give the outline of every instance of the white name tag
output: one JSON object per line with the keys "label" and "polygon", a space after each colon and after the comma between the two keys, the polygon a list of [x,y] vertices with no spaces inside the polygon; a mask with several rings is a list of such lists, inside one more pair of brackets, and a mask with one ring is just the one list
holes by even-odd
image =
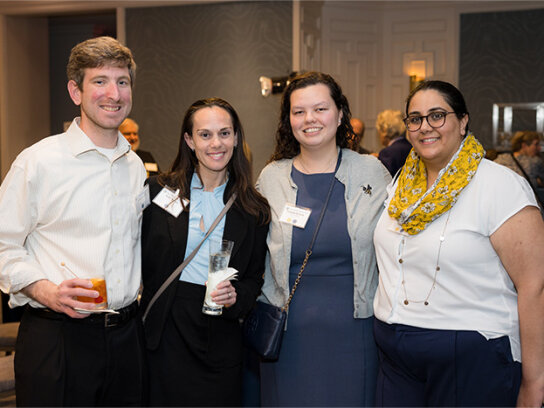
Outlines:
{"label": "white name tag", "polygon": [[[163,188],[155,197],[152,202],[154,203],[172,215],[177,218],[183,209],[180,198],[178,196],[180,190],[173,191],[167,188]],[[184,199],[183,201],[185,206],[189,205],[189,200]]]}
{"label": "white name tag", "polygon": [[311,213],[311,209],[307,208],[300,207],[287,203],[285,206],[281,216],[279,220],[284,223],[293,225],[299,228],[304,228],[308,220]]}
{"label": "white name tag", "polygon": [[150,199],[149,186],[145,185],[143,190],[136,198],[136,205],[139,212],[141,212],[150,205]]}

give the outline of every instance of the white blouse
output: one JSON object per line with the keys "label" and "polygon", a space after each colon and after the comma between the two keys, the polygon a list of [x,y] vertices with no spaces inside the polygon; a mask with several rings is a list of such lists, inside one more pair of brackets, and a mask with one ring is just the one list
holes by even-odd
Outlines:
{"label": "white blouse", "polygon": [[401,231],[396,220],[388,216],[387,207],[396,187],[390,185],[386,208],[377,224],[374,239],[379,269],[379,285],[374,302],[375,316],[383,322],[403,324],[422,328],[452,330],[471,330],[479,332],[488,339],[508,335],[514,360],[521,361],[517,293],[513,283],[490,242],[490,236],[508,219],[526,206],[537,206],[534,195],[526,180],[504,167],[483,159],[473,179],[463,191],[452,209],[433,222],[421,233],[411,236]]}

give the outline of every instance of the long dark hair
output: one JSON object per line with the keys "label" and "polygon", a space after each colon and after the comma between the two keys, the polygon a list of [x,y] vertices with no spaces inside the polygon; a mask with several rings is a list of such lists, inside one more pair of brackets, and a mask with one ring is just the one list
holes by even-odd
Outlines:
{"label": "long dark hair", "polygon": [[[457,117],[460,121],[465,115],[469,115],[468,110],[463,96],[459,89],[450,83],[437,80],[428,80],[430,81],[425,81],[420,84],[413,90],[412,90],[407,98],[405,112],[406,116],[408,116],[409,105],[413,97],[417,92],[425,90],[434,90],[440,93],[447,103],[451,106]],[[465,129],[465,135],[468,134],[469,126],[468,120]]]}
{"label": "long dark hair", "polygon": [[267,223],[271,217],[268,202],[257,191],[254,186],[250,164],[243,151],[244,135],[242,125],[234,108],[225,100],[218,98],[208,98],[195,101],[186,112],[182,124],[178,153],[169,171],[159,175],[158,180],[160,184],[178,188],[180,197],[189,197],[190,177],[195,171],[199,173],[199,163],[195,153],[188,146],[184,138],[185,133],[192,135],[193,131],[193,118],[195,113],[202,108],[218,107],[229,113],[232,123],[234,132],[237,137],[237,145],[234,149],[232,157],[227,166],[229,177],[227,196],[236,191],[237,198],[234,204],[248,213],[258,218],[261,223]]}
{"label": "long dark hair", "polygon": [[338,126],[336,134],[336,145],[342,148],[348,147],[348,135],[353,134],[353,129],[350,123],[351,115],[348,100],[343,94],[341,88],[337,83],[330,75],[319,72],[313,71],[301,74],[294,77],[287,86],[282,96],[281,105],[280,119],[276,133],[276,140],[275,149],[269,161],[279,160],[293,157],[300,153],[300,144],[296,139],[293,134],[290,122],[290,117],[291,103],[290,98],[293,91],[313,85],[320,84],[326,85],[329,88],[330,94],[338,110],[342,112],[341,124]]}

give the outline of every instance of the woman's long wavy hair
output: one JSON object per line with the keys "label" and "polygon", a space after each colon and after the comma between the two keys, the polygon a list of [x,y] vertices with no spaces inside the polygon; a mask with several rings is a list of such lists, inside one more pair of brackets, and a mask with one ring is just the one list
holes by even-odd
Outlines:
{"label": "woman's long wavy hair", "polygon": [[225,100],[218,98],[208,98],[196,101],[189,107],[185,114],[182,125],[178,153],[169,171],[159,175],[158,180],[161,185],[178,188],[180,197],[189,197],[190,179],[195,170],[199,174],[199,163],[195,153],[190,149],[185,140],[184,134],[193,135],[193,116],[199,109],[217,107],[225,110],[230,115],[234,132],[237,137],[237,145],[234,149],[232,157],[227,166],[229,176],[227,197],[234,192],[238,193],[234,205],[259,219],[262,224],[270,220],[270,212],[268,203],[264,197],[258,193],[254,186],[251,167],[243,149],[244,141],[244,132],[238,116],[233,107]]}
{"label": "woman's long wavy hair", "polygon": [[329,89],[331,97],[336,105],[337,109],[343,113],[340,126],[339,124],[336,134],[336,145],[342,148],[348,147],[348,136],[354,132],[350,123],[351,115],[348,101],[342,92],[341,88],[331,76],[327,74],[319,72],[313,71],[301,74],[294,77],[287,86],[282,96],[281,105],[280,119],[276,133],[276,140],[275,149],[269,161],[294,158],[300,151],[300,144],[296,139],[292,130],[290,120],[291,102],[290,97],[295,90],[318,84],[326,85]]}

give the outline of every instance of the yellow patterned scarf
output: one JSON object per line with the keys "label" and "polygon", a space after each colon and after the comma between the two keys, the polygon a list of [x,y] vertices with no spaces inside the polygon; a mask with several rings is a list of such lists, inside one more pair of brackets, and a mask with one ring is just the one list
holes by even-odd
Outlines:
{"label": "yellow patterned scarf", "polygon": [[475,138],[471,132],[464,139],[456,153],[452,157],[447,166],[440,171],[434,184],[427,191],[427,177],[425,165],[416,152],[412,149],[399,176],[397,188],[388,208],[389,215],[397,220],[403,229],[410,235],[414,235],[424,230],[428,224],[450,209],[455,203],[464,187],[466,187],[476,172],[477,168],[485,153],[483,147]]}

